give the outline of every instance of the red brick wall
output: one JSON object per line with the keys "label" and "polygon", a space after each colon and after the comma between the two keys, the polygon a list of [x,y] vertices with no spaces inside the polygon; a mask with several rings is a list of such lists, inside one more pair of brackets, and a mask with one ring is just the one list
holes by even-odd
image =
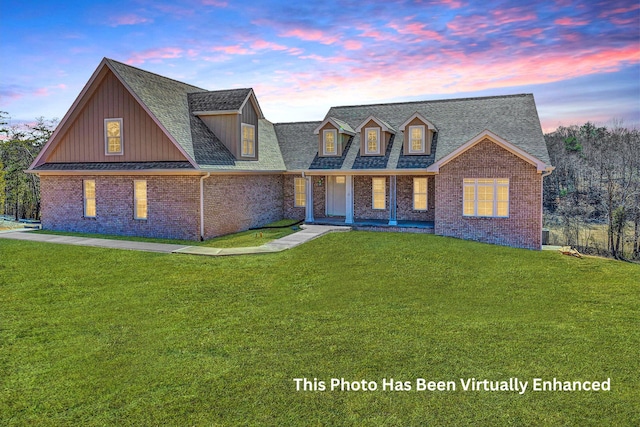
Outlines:
{"label": "red brick wall", "polygon": [[372,176],[353,176],[353,182],[354,186],[353,190],[354,198],[354,219],[374,219],[389,220],[389,176],[380,176],[385,179],[386,184],[385,191],[386,195],[385,200],[385,210],[372,209]]}
{"label": "red brick wall", "polygon": [[428,209],[425,211],[415,211],[413,208],[413,180],[414,176],[397,176],[396,188],[397,200],[397,220],[426,221],[434,221],[435,215],[435,181],[434,176],[427,176],[427,205]]}
{"label": "red brick wall", "polygon": [[[488,140],[484,140],[442,167],[439,174],[435,176],[435,195],[436,199],[435,220],[435,234],[510,246],[534,249],[541,249],[541,222],[542,198],[541,175],[537,173],[535,167]],[[508,218],[475,218],[463,217],[463,178],[508,178],[510,202]]]}
{"label": "red brick wall", "polygon": [[299,175],[283,175],[283,193],[284,197],[283,204],[283,217],[289,219],[303,220],[305,217],[305,207],[295,207],[295,196],[294,179],[302,177]]}
{"label": "red brick wall", "polygon": [[[52,230],[170,238],[195,240],[199,238],[199,186],[198,177],[187,176],[54,176],[41,176],[42,224],[44,229]],[[133,180],[147,180],[148,215],[146,220],[134,220],[133,191]],[[96,218],[84,218],[83,191],[83,179],[93,179],[96,183]]]}
{"label": "red brick wall", "polygon": [[[326,218],[326,197],[325,199],[327,184],[327,176],[314,176],[311,177],[313,185],[313,211],[314,218]],[[318,185],[320,181],[322,185]]]}
{"label": "red brick wall", "polygon": [[218,175],[205,179],[204,195],[205,201],[205,239],[223,235],[238,232],[279,220],[283,218],[283,175]]}

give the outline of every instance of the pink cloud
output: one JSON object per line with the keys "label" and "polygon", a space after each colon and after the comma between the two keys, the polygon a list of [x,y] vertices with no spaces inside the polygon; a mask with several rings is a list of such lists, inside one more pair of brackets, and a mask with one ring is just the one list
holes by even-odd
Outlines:
{"label": "pink cloud", "polygon": [[326,34],[320,30],[300,28],[295,28],[284,32],[279,35],[281,37],[291,37],[300,39],[306,41],[313,41],[318,42],[322,44],[330,45],[336,43],[339,39],[336,35],[332,35]]}
{"label": "pink cloud", "polygon": [[355,29],[361,32],[360,36],[362,37],[371,38],[377,41],[397,41],[397,36],[387,33],[382,32],[376,29],[373,29],[370,25],[366,24],[360,24],[355,26]]}
{"label": "pink cloud", "polygon": [[623,26],[629,25],[638,23],[637,22],[637,18],[630,18],[626,19],[620,18],[611,18],[610,20],[614,25]]}
{"label": "pink cloud", "polygon": [[151,49],[139,52],[134,53],[130,58],[126,60],[126,63],[132,65],[137,64],[141,64],[147,61],[155,61],[165,59],[180,58],[184,52],[183,49],[175,47],[165,47],[163,48]]}
{"label": "pink cloud", "polygon": [[491,14],[493,18],[493,23],[498,26],[518,22],[522,22],[533,21],[537,19],[537,15],[535,13],[529,12],[522,8],[514,7],[516,8],[502,9],[494,10]]}
{"label": "pink cloud", "polygon": [[531,29],[527,30],[521,29],[514,31],[514,34],[519,37],[524,38],[530,38],[541,34],[544,30],[539,28],[534,28],[536,29]]}
{"label": "pink cloud", "polygon": [[252,53],[253,52],[246,48],[239,45],[230,45],[228,46],[217,46],[212,48],[213,52],[214,51],[224,52],[225,54],[234,55],[244,55]]}
{"label": "pink cloud", "polygon": [[635,4],[625,8],[618,8],[611,10],[606,10],[602,12],[599,16],[605,18],[614,15],[623,14],[640,9],[640,4]]}
{"label": "pink cloud", "polygon": [[111,24],[110,25],[114,27],[124,25],[134,25],[146,23],[152,23],[154,20],[147,18],[143,17],[133,14],[124,15],[113,17],[110,20]]}
{"label": "pink cloud", "polygon": [[589,21],[576,19],[568,17],[564,17],[564,18],[555,19],[554,24],[564,26],[581,26],[589,24]]}
{"label": "pink cloud", "polygon": [[212,0],[202,0],[202,4],[206,6],[211,6],[223,8],[228,6],[228,4],[226,1]]}
{"label": "pink cloud", "polygon": [[417,38],[412,41],[418,42],[427,40],[436,40],[442,42],[446,39],[439,33],[437,31],[426,29],[426,24],[414,22],[413,23],[407,22],[399,22],[390,22],[387,26],[393,29],[400,34],[414,36]]}
{"label": "pink cloud", "polygon": [[364,45],[360,42],[355,40],[349,40],[345,42],[344,42],[343,46],[344,44],[345,49],[350,50],[358,50],[362,48],[363,46]]}
{"label": "pink cloud", "polygon": [[287,50],[288,48],[287,46],[264,40],[256,40],[251,44],[251,48],[259,50],[265,49],[279,51]]}

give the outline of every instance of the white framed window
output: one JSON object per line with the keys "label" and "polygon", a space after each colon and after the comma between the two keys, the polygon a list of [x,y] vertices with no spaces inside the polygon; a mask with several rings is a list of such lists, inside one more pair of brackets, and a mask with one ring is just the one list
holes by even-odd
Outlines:
{"label": "white framed window", "polygon": [[123,122],[122,118],[110,118],[104,120],[105,148],[105,155],[123,155],[123,137],[122,126]]}
{"label": "white framed window", "polygon": [[255,157],[255,126],[248,124],[242,123],[242,134],[241,157]]}
{"label": "white framed window", "polygon": [[96,218],[96,199],[95,180],[84,180],[83,183],[84,214],[84,217],[89,218]]}
{"label": "white framed window", "polygon": [[427,177],[413,177],[413,210],[427,210]]}
{"label": "white framed window", "polygon": [[139,219],[146,220],[148,216],[147,186],[147,180],[134,180],[134,218]]}
{"label": "white framed window", "polygon": [[380,154],[380,128],[365,128],[365,135],[366,139],[365,144],[365,154]]}
{"label": "white framed window", "polygon": [[386,177],[372,177],[372,208],[382,210],[386,209]]}
{"label": "white framed window", "polygon": [[294,180],[294,207],[306,207],[306,178],[296,177]]}
{"label": "white framed window", "polygon": [[323,131],[323,155],[337,155],[337,142],[336,144],[337,136],[337,131],[333,129],[327,129]]}
{"label": "white framed window", "polygon": [[509,179],[503,178],[494,179],[480,178],[476,179],[463,179],[463,216],[489,217],[509,217]]}
{"label": "white framed window", "polygon": [[424,153],[425,149],[425,127],[421,125],[415,126],[409,126],[409,142],[408,147],[409,153]]}

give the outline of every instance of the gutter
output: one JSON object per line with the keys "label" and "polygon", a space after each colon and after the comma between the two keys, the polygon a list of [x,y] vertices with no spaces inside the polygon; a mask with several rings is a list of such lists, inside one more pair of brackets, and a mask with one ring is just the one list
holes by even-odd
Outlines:
{"label": "gutter", "polygon": [[211,176],[211,172],[207,172],[207,174],[202,176],[201,175],[200,182],[200,241],[204,241],[204,190],[203,185],[204,179],[205,179]]}

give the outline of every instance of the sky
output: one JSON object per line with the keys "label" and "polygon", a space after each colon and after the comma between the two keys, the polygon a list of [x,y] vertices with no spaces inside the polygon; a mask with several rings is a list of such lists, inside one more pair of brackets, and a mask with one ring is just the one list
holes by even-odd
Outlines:
{"label": "sky", "polygon": [[0,110],[7,112],[13,125],[40,117],[61,120],[104,56],[209,90],[253,87],[266,118],[273,122],[310,121],[322,120],[331,106],[351,105],[526,93],[533,93],[544,132],[550,132],[559,127],[590,122],[605,126],[618,122],[628,127],[640,128],[640,0],[591,0],[467,1],[463,0],[311,1],[282,0],[240,1],[225,0],[45,1],[0,0],[0,52]]}

